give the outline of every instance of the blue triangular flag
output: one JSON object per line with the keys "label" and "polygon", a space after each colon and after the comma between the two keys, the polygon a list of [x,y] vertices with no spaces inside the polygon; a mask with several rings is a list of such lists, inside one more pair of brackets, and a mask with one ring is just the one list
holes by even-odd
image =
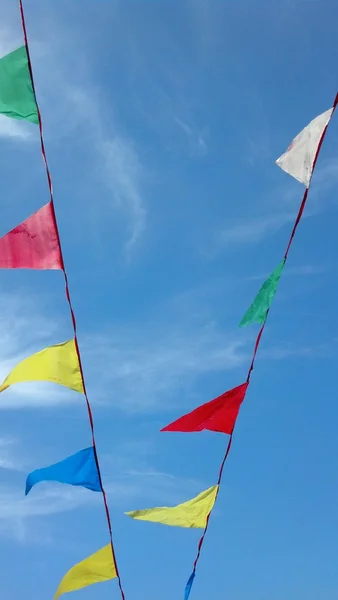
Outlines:
{"label": "blue triangular flag", "polygon": [[82,486],[93,491],[102,491],[93,447],[91,447],[80,451],[73,455],[57,463],[47,467],[35,470],[28,475],[26,482],[26,490],[26,496],[34,485],[42,481],[55,481],[70,484],[76,486]]}
{"label": "blue triangular flag", "polygon": [[184,595],[184,600],[188,600],[191,590],[195,576],[195,569],[190,576],[186,585]]}

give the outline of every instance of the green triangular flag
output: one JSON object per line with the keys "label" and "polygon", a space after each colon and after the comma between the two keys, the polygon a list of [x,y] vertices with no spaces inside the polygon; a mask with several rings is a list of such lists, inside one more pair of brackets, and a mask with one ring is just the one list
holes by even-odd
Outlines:
{"label": "green triangular flag", "polygon": [[253,323],[264,323],[266,318],[266,314],[272,303],[285,262],[284,258],[283,260],[264,283],[261,288],[247,312],[245,314],[240,323],[240,327]]}
{"label": "green triangular flag", "polygon": [[38,125],[38,112],[33,90],[29,68],[26,47],[23,46],[0,59],[0,113],[15,119],[25,119]]}

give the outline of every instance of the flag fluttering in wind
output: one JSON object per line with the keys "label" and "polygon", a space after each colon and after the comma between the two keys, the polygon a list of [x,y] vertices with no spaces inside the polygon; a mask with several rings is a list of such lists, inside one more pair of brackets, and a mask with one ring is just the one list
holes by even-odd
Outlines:
{"label": "flag fluttering in wind", "polygon": [[29,69],[27,52],[25,45],[8,54],[0,59],[0,113],[14,119],[25,119],[35,124],[39,123],[37,106],[36,103]]}
{"label": "flag fluttering in wind", "polygon": [[27,495],[33,486],[38,483],[44,481],[54,481],[71,485],[84,487],[90,490],[100,492],[102,490],[93,447],[91,447],[80,451],[55,464],[35,470],[28,475],[26,482],[26,489],[25,494]]}
{"label": "flag fluttering in wind", "polygon": [[137,510],[124,513],[134,519],[154,522],[172,526],[188,528],[205,528],[207,518],[215,502],[218,486],[216,485],[202,492],[195,498],[173,507],[158,507],[147,509]]}
{"label": "flag fluttering in wind", "polygon": [[162,429],[161,431],[180,432],[199,432],[205,430],[230,434],[232,433],[241,403],[243,402],[248,385],[247,382],[237,387],[230,390],[213,400],[197,408],[191,412],[181,417]]}
{"label": "flag fluttering in wind", "polygon": [[253,302],[245,314],[240,323],[240,327],[254,323],[265,323],[267,312],[270,308],[273,301],[285,262],[284,258],[283,260],[264,283],[258,293]]}
{"label": "flag fluttering in wind", "polygon": [[78,590],[93,584],[109,580],[117,577],[116,568],[112,552],[111,544],[109,544],[74,566],[66,573],[61,582],[53,599],[57,600],[62,594],[73,591]]}
{"label": "flag fluttering in wind", "polygon": [[321,139],[326,128],[330,120],[333,111],[333,107],[326,111],[315,118],[297,135],[291,143],[286,152],[277,159],[276,164],[282,169],[303,184],[308,188],[311,180],[315,160]]}
{"label": "flag fluttering in wind", "polygon": [[48,381],[62,385],[79,392],[83,393],[83,385],[79,362],[74,339],[66,342],[48,347],[26,358],[17,365],[6,378],[0,387],[0,393],[13,384],[34,381]]}
{"label": "flag fluttering in wind", "polygon": [[60,248],[51,202],[49,202],[32,215],[1,238],[0,239],[0,268],[42,269],[62,269],[62,264]]}

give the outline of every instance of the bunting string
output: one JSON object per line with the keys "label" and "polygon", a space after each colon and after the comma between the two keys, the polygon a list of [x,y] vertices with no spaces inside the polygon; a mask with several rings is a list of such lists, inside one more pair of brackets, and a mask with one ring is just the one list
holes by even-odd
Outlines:
{"label": "bunting string", "polygon": [[74,333],[74,340],[81,378],[88,414],[91,432],[94,457],[99,481],[99,485],[102,493],[105,512],[109,534],[111,553],[111,566],[117,578],[122,600],[125,600],[125,595],[117,563],[113,540],[111,520],[109,508],[107,500],[106,492],[103,485],[101,472],[96,445],[94,423],[93,415],[90,402],[87,393],[82,363],[77,334],[77,327],[75,315],[72,304],[67,273],[65,267],[58,226],[55,211],[52,180],[46,154],[43,131],[43,124],[36,93],[27,33],[23,2],[19,0],[19,6],[24,40],[28,61],[28,65],[35,102],[37,108],[41,150],[42,156],[44,162],[50,197],[50,203],[52,218],[57,236],[58,245],[60,250],[60,260],[65,282],[65,290],[66,296],[69,306]]}
{"label": "bunting string", "polygon": [[[305,208],[311,183],[312,177],[327,130],[330,119],[336,109],[338,102],[338,93],[337,93],[331,110],[326,112],[330,114],[321,133],[315,152],[313,161],[306,181],[301,181],[307,185],[287,244],[285,253],[282,262],[276,270],[279,270],[278,280],[287,260],[292,243]],[[223,474],[225,463],[229,455],[232,443],[235,424],[236,420],[234,424],[219,471],[217,483],[218,487],[215,497],[215,502],[211,508],[207,518],[204,530],[198,544],[196,557],[193,566],[193,570],[186,585],[184,595],[184,600],[188,600],[195,577],[197,565],[200,558],[202,548],[207,532],[210,518],[218,496]],[[265,327],[273,298],[277,285],[278,279],[274,286],[273,294],[265,311],[262,321],[262,325],[258,333],[254,346],[253,354],[246,381],[248,386],[250,382],[252,372],[253,372],[257,354]],[[266,283],[270,281],[274,274],[272,274]],[[287,149],[290,150],[293,144]],[[291,171],[286,171],[291,174]]]}

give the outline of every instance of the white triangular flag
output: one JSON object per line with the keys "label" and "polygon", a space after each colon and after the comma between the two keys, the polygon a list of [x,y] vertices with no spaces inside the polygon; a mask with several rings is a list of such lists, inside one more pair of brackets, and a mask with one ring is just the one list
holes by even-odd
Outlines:
{"label": "white triangular flag", "polygon": [[277,159],[276,163],[279,167],[302,183],[308,188],[311,180],[314,162],[318,147],[323,133],[330,120],[333,110],[331,107],[330,109],[319,115],[306,126],[293,140],[285,153]]}

